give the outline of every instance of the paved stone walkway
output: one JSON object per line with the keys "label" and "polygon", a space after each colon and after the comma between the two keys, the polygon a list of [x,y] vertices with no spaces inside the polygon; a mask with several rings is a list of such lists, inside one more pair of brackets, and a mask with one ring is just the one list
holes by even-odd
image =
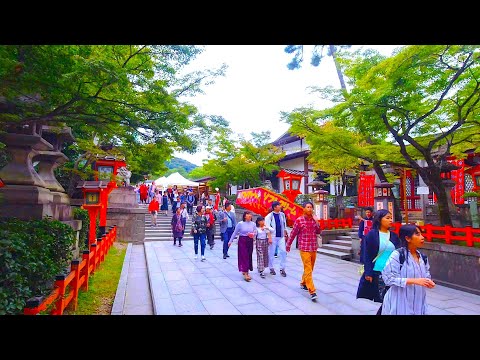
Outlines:
{"label": "paved stone walkway", "polygon": [[[357,272],[358,264],[318,254],[314,273],[314,281],[317,288],[318,300],[312,303],[307,293],[299,288],[303,267],[298,250],[294,249],[287,255],[286,278],[281,277],[279,273],[279,259],[275,259],[276,276],[269,275],[264,279],[260,278],[256,269],[256,258],[254,250],[254,269],[251,282],[245,282],[237,267],[237,246],[235,242],[229,250],[230,258],[222,259],[221,241],[217,240],[213,250],[205,249],[207,262],[194,259],[193,241],[184,241],[184,246],[180,248],[167,241],[147,242],[142,245],[129,245],[126,257],[112,314],[132,315],[136,314],[151,315],[177,314],[182,315],[248,315],[252,314],[299,315],[374,315],[380,305],[367,300],[355,298],[359,276]],[[428,290],[427,299],[429,306],[429,313],[433,315],[466,314],[480,314],[480,296],[437,285],[434,289]]]}

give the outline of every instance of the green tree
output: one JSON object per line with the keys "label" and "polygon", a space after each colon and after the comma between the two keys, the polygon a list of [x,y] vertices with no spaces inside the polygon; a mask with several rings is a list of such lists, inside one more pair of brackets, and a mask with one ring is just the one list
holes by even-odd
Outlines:
{"label": "green tree", "polygon": [[204,167],[204,165],[195,168],[189,172],[187,178],[192,180],[199,179],[209,176],[208,172]]}
{"label": "green tree", "polygon": [[[179,100],[202,92],[202,86],[212,82],[214,78],[224,74],[225,65],[218,69],[179,75],[179,71],[202,51],[201,47],[186,45],[20,45],[16,46],[0,46],[0,126],[8,131],[23,131],[25,125],[65,125],[70,126],[77,141],[76,157],[72,158],[71,172],[79,172],[88,168],[98,150],[92,139],[97,138],[99,143],[111,143],[127,154],[138,155],[144,151],[146,145],[163,156],[153,159],[153,171],[162,169],[164,161],[169,159],[174,150],[195,152],[206,134],[211,134],[216,118],[199,114],[196,108],[187,102]],[[190,137],[188,132],[197,129],[200,136]],[[73,181],[68,188],[75,188]],[[148,160],[138,160],[139,164]]]}
{"label": "green tree", "polygon": [[[449,169],[446,158],[452,153],[463,157],[466,149],[476,151],[480,142],[480,124],[478,117],[480,94],[480,47],[462,45],[454,46],[440,45],[435,46],[409,46],[398,50],[392,57],[384,58],[373,52],[355,53],[349,58],[345,58],[345,71],[352,89],[347,100],[322,111],[314,111],[292,114],[286,118],[302,133],[308,133],[313,137],[318,136],[312,130],[328,121],[352,136],[357,135],[361,146],[346,147],[350,154],[374,163],[402,167],[408,166],[416,171],[437,196],[441,224],[452,224],[451,216],[456,209],[450,209],[446,191],[440,173]],[[338,102],[338,97],[330,96],[330,100]],[[426,165],[420,164],[418,160],[423,160]]]}
{"label": "green tree", "polygon": [[[268,144],[270,136],[269,132],[259,133],[251,133],[253,140],[249,141],[239,137],[236,141],[230,138],[218,135],[212,143],[214,146],[211,151],[212,159],[208,160],[204,165],[205,171],[211,176],[216,178],[209,183],[215,187],[224,188],[229,184],[243,184],[243,186],[258,186],[274,171],[279,169],[278,162],[286,154],[275,146]],[[254,145],[251,141],[255,141],[259,144],[265,144],[258,146]],[[226,130],[224,135],[231,134],[230,130]]]}

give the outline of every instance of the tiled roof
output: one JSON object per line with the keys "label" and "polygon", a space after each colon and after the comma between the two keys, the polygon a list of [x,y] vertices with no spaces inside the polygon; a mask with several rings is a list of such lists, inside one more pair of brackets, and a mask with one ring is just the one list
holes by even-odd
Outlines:
{"label": "tiled roof", "polygon": [[294,175],[305,176],[305,172],[303,171],[296,170],[292,169],[281,169],[281,171],[285,171],[283,172]]}

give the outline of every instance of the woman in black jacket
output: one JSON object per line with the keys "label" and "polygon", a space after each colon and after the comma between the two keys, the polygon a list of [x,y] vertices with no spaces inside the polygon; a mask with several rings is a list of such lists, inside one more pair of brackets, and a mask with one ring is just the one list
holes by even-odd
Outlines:
{"label": "woman in black jacket", "polygon": [[392,252],[396,249],[400,247],[400,241],[397,234],[388,230],[392,225],[393,219],[391,213],[384,209],[377,211],[374,217],[372,228],[365,237],[364,241],[364,272],[360,279],[357,292],[357,298],[364,298],[382,303],[383,299],[383,292],[385,285],[381,277],[381,272]]}

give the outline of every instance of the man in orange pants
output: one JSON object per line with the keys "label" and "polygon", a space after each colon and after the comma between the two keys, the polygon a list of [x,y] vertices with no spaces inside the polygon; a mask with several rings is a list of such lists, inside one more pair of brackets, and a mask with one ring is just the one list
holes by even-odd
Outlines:
{"label": "man in orange pants", "polygon": [[304,272],[299,286],[304,290],[309,291],[311,300],[315,301],[317,298],[316,290],[313,281],[313,273],[317,252],[317,234],[321,234],[321,229],[317,217],[313,213],[313,202],[305,202],[303,205],[304,214],[296,219],[288,240],[286,246],[286,251],[289,252],[291,248],[291,244],[298,234],[298,247],[300,251],[300,255],[304,266]]}

